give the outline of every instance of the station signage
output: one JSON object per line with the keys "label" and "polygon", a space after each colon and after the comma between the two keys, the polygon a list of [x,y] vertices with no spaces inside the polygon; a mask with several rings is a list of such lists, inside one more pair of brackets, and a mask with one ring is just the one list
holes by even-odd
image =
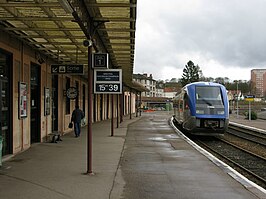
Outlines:
{"label": "station signage", "polygon": [[99,71],[99,69],[96,73],[97,77],[96,75],[96,81],[108,81],[106,82],[120,81],[120,71],[116,70],[115,71],[113,70],[105,70]]}
{"label": "station signage", "polygon": [[84,69],[83,65],[77,64],[53,64],[55,65],[51,65],[51,73],[54,74],[66,74],[83,75],[84,73]]}
{"label": "station signage", "polygon": [[120,83],[95,83],[95,92],[98,93],[108,93],[108,92],[113,94],[120,91],[121,90],[121,86]]}
{"label": "station signage", "polygon": [[254,101],[255,95],[246,95],[248,96],[244,96],[245,101]]}
{"label": "station signage", "polygon": [[104,94],[102,93],[109,94],[121,94],[122,92],[122,70],[120,69],[95,69],[94,72],[94,93],[97,94]]}
{"label": "station signage", "polygon": [[97,69],[97,68],[102,69],[108,69],[109,65],[109,58],[108,53],[93,53],[92,56],[92,68]]}

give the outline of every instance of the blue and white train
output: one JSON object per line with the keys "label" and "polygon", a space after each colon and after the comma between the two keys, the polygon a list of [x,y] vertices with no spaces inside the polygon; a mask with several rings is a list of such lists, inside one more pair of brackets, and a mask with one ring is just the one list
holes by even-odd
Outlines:
{"label": "blue and white train", "polygon": [[228,127],[229,121],[229,106],[226,88],[222,85],[217,83],[207,82],[195,82],[187,85],[182,88],[180,94],[179,92],[173,101],[174,109],[174,119],[178,125],[192,134],[201,135],[219,135],[225,133]]}

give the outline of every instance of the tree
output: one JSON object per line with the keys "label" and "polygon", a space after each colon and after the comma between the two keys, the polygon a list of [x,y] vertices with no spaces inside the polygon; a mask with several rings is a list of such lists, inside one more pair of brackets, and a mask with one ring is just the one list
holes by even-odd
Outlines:
{"label": "tree", "polygon": [[222,77],[217,77],[216,79],[215,77],[215,82],[220,84],[225,85],[225,79]]}
{"label": "tree", "polygon": [[169,81],[172,82],[178,82],[177,78],[173,78]]}
{"label": "tree", "polygon": [[227,90],[232,90],[236,91],[237,90],[242,91],[240,92],[244,95],[254,94],[254,93],[250,91],[250,81],[236,80],[232,81],[234,82],[227,82],[226,81],[225,86]]}
{"label": "tree", "polygon": [[199,81],[200,77],[200,76],[202,73],[202,71],[201,71],[199,66],[197,64],[196,67],[192,61],[189,61],[183,70],[183,74],[181,80],[182,87],[183,86],[187,85],[186,84]]}
{"label": "tree", "polygon": [[156,82],[156,86],[159,88],[164,88],[164,86],[165,84],[163,80],[159,80]]}

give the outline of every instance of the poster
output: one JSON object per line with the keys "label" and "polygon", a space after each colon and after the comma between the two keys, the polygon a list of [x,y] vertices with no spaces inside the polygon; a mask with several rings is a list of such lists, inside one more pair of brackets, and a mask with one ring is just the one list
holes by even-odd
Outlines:
{"label": "poster", "polygon": [[44,97],[45,99],[44,104],[44,108],[45,112],[44,110],[44,115],[50,115],[50,89],[48,88],[44,88]]}
{"label": "poster", "polygon": [[23,82],[19,82],[19,116],[20,120],[22,118],[26,118],[27,116],[27,84]]}

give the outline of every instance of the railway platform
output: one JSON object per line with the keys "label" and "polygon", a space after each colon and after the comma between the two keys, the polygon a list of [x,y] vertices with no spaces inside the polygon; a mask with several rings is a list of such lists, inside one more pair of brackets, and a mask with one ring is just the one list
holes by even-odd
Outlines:
{"label": "railway platform", "polygon": [[67,199],[71,198],[76,199],[150,199],[174,199],[178,198],[201,199],[222,199],[226,198],[243,199],[251,199],[266,198],[266,191],[245,179],[227,166],[196,148],[169,125],[170,112],[156,111],[149,113],[143,113],[141,117],[126,118],[114,132],[114,136],[110,137],[110,121],[94,123],[92,128],[93,134],[93,175],[86,175],[86,136],[87,128],[82,129],[81,137],[75,138],[73,133],[62,136],[62,142],[54,143],[44,143],[36,144],[26,151],[15,156],[5,160],[0,170],[0,199]]}
{"label": "railway platform", "polygon": [[266,111],[263,112],[261,112],[257,115],[259,116],[257,120],[249,120],[245,118],[246,117],[242,115],[230,114],[230,123],[234,124],[235,125],[245,126],[246,128],[257,129],[261,131],[265,131],[266,134]]}

